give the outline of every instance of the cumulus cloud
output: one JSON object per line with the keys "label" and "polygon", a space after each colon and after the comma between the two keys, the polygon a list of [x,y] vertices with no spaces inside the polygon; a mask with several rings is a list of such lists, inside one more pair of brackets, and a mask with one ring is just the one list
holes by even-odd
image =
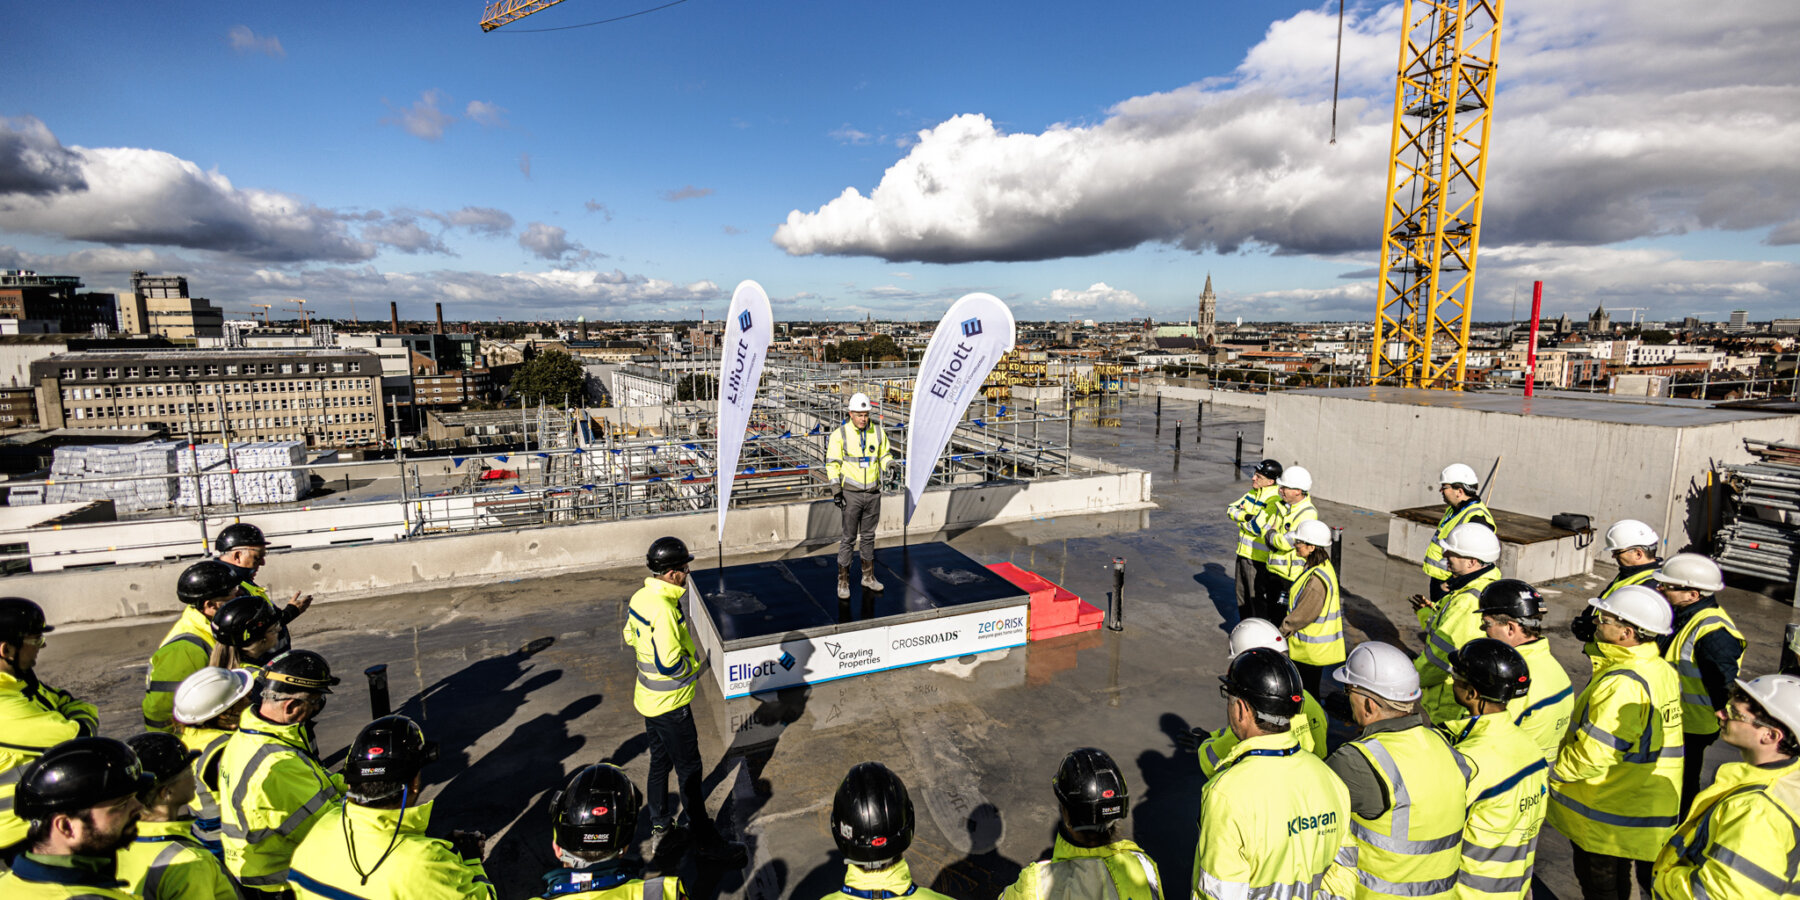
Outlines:
{"label": "cumulus cloud", "polygon": [[454,255],[438,236],[427,231],[418,224],[418,220],[411,216],[399,216],[365,226],[360,234],[364,240],[387,246],[406,254],[428,253]]}
{"label": "cumulus cloud", "polygon": [[382,124],[397,125],[416,137],[432,141],[440,140],[446,130],[455,120],[455,116],[438,108],[438,104],[444,99],[442,93],[435,89],[427,89],[409,108],[397,109],[388,104],[393,114],[381,120]]}
{"label": "cumulus cloud", "polygon": [[505,119],[506,110],[498,105],[493,103],[477,100],[471,100],[465,108],[465,116],[478,124],[489,127],[501,127],[506,124]]}
{"label": "cumulus cloud", "polygon": [[374,244],[353,235],[350,226],[355,217],[324,208],[287,193],[237,187],[225,176],[164,152],[146,149],[65,147],[37,120],[0,120],[0,221],[7,232],[48,235],[101,244],[149,244],[219,251],[247,258],[285,262],[308,260],[348,261],[369,259],[377,252]]}
{"label": "cumulus cloud", "polygon": [[[1007,133],[981,113],[960,114],[926,130],[866,195],[854,186],[810,212],[796,209],[774,233],[775,244],[792,255],[872,256],[895,262],[1017,261],[1093,255],[1156,242],[1195,251],[1232,252],[1247,248],[1320,255],[1371,251],[1378,243],[1386,172],[1398,6],[1353,10],[1345,31],[1345,86],[1336,145],[1327,144],[1336,17],[1322,10],[1307,10],[1273,24],[1231,76],[1125,100],[1095,124],[1058,124],[1038,132]],[[1791,161],[1800,121],[1779,111],[1800,107],[1800,59],[1786,43],[1800,28],[1800,6],[1775,0],[1729,4],[1702,18],[1677,0],[1582,0],[1509,12],[1488,173],[1483,247],[1544,243],[1595,245],[1699,229],[1762,229],[1800,220],[1800,182]]]}
{"label": "cumulus cloud", "polygon": [[518,244],[538,258],[554,261],[561,261],[572,254],[579,259],[585,259],[596,255],[586,249],[577,241],[569,241],[566,229],[541,222],[531,222],[518,238]]}
{"label": "cumulus cloud", "polygon": [[697,187],[690,184],[678,189],[661,191],[660,197],[667,202],[677,202],[689,199],[704,198],[715,193],[715,189]]}
{"label": "cumulus cloud", "polygon": [[458,210],[447,212],[423,211],[421,215],[436,220],[447,228],[459,228],[477,236],[490,237],[501,237],[509,234],[515,223],[514,217],[507,212],[493,208],[466,206]]}
{"label": "cumulus cloud", "polygon": [[1068,314],[1090,313],[1109,320],[1141,315],[1148,312],[1148,305],[1132,291],[1113,287],[1103,282],[1097,282],[1084,289],[1077,290],[1062,288],[1053,289],[1049,295],[1031,302],[1017,305],[1015,312],[1040,314],[1053,319]]}
{"label": "cumulus cloud", "polygon": [[232,27],[228,33],[228,41],[233,50],[241,54],[257,53],[276,58],[283,58],[287,54],[278,38],[272,35],[259,35],[248,26],[240,24]]}
{"label": "cumulus cloud", "polygon": [[829,136],[841,143],[857,145],[869,144],[872,139],[870,135],[853,127],[847,123],[829,132]]}
{"label": "cumulus cloud", "polygon": [[613,213],[607,205],[596,200],[589,199],[584,203],[584,207],[588,213],[597,213],[603,215],[606,221],[610,222],[613,218]]}

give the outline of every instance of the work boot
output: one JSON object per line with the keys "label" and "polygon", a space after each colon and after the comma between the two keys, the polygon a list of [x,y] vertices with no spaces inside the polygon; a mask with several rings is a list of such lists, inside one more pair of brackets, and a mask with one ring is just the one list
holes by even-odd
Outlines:
{"label": "work boot", "polygon": [[875,574],[872,561],[865,561],[862,567],[862,574],[860,583],[863,588],[878,593],[885,589]]}
{"label": "work boot", "polygon": [[848,567],[840,566],[838,570],[837,589],[837,598],[840,600],[848,600],[850,597],[850,575]]}

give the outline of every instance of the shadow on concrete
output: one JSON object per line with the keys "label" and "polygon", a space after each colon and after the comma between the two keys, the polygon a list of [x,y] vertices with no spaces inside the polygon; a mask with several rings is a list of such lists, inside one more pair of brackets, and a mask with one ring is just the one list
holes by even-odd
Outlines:
{"label": "shadow on concrete", "polygon": [[[1363,633],[1364,639],[1385,642],[1404,649],[1406,644],[1401,638],[1401,630],[1373,601],[1351,591],[1342,591],[1340,597],[1347,626]],[[1417,630],[1416,623],[1407,623],[1410,630]],[[1360,641],[1350,640],[1351,647]]]}
{"label": "shadow on concrete", "polygon": [[1131,837],[1154,860],[1159,862],[1166,897],[1187,897],[1190,893],[1191,870],[1183,865],[1172,869],[1164,863],[1191,859],[1197,842],[1197,825],[1200,795],[1204,783],[1194,751],[1182,749],[1184,738],[1191,744],[1191,723],[1173,712],[1161,714],[1158,727],[1170,740],[1167,754],[1147,749],[1137,759],[1141,790],[1135,791],[1131,809]]}
{"label": "shadow on concrete", "polygon": [[1222,563],[1204,563],[1201,571],[1192,577],[1206,592],[1210,601],[1220,617],[1220,629],[1227,634],[1240,622],[1237,603],[1235,577]]}
{"label": "shadow on concrete", "polygon": [[555,642],[550,638],[540,638],[509,654],[479,660],[442,679],[401,703],[394,712],[410,717],[442,748],[439,763],[426,770],[427,787],[438,783],[439,773],[465,773],[474,763],[469,751],[477,742],[500,727],[528,703],[530,695],[561,680],[561,669],[547,669],[520,683],[519,678],[532,669],[531,658]]}
{"label": "shadow on concrete", "polygon": [[971,811],[966,823],[971,849],[967,855],[945,867],[932,882],[931,889],[962,900],[991,900],[1017,880],[1023,865],[1000,853],[996,847],[1003,830],[1003,822],[999,809],[990,803],[983,803]]}
{"label": "shadow on concrete", "polygon": [[840,852],[835,849],[829,852],[825,861],[815,867],[798,881],[787,895],[796,898],[813,898],[828,897],[837,892],[845,883],[844,877],[847,864]]}
{"label": "shadow on concrete", "polygon": [[945,520],[947,527],[941,529],[942,540],[949,541],[994,519],[1013,497],[1026,489],[1024,482],[995,480],[951,489],[947,501]]}

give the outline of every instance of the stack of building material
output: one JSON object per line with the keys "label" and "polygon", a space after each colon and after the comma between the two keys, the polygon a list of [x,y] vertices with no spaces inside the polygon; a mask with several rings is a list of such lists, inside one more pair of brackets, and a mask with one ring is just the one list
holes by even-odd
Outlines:
{"label": "stack of building material", "polygon": [[[137,444],[58,447],[54,453],[48,484],[39,493],[14,491],[9,501],[13,505],[28,505],[33,502],[54,503],[112,500],[119,509],[137,511],[167,506],[174,495],[171,479],[164,477],[128,478],[135,475],[166,476],[173,471],[173,451],[179,444],[172,442],[147,442]],[[130,479],[101,481],[96,479]]]}
{"label": "stack of building material", "polygon": [[1723,528],[1717,536],[1717,561],[1726,571],[1782,583],[1794,583],[1800,564],[1800,446],[1746,439],[1746,447],[1759,458],[1756,463],[1723,466],[1726,483],[1733,496]]}
{"label": "stack of building material", "polygon": [[299,441],[241,443],[228,449],[222,444],[203,444],[177,452],[178,492],[175,501],[178,506],[190,507],[202,502],[207,506],[232,504],[255,505],[296,501],[306,495],[309,479],[304,470],[274,471],[248,471],[300,465],[305,462],[305,445]]}

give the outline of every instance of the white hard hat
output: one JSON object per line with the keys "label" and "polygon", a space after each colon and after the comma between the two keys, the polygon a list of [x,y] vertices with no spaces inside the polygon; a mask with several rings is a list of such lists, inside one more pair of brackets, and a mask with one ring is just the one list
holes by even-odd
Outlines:
{"label": "white hard hat", "polygon": [[1470,466],[1462,463],[1454,463],[1444,468],[1440,474],[1439,484],[1465,485],[1472,488],[1478,486],[1478,476]]}
{"label": "white hard hat", "polygon": [[872,410],[871,402],[868,396],[864,393],[860,392],[855,392],[848,401],[847,409],[852,412],[866,412]]}
{"label": "white hard hat", "polygon": [[1723,574],[1719,566],[1711,559],[1703,555],[1694,553],[1678,553],[1668,560],[1655,572],[1654,579],[1659,584],[1696,590],[1709,593],[1720,591],[1724,588]]}
{"label": "white hard hat", "polygon": [[1735,683],[1771,716],[1786,726],[1791,736],[1800,739],[1800,677],[1783,674],[1774,674],[1757,677],[1748,681],[1737,679]]}
{"label": "white hard hat", "polygon": [[1666,599],[1654,589],[1641,585],[1627,585],[1615,589],[1607,597],[1597,597],[1590,600],[1589,605],[1599,610],[1609,613],[1642,629],[1660,635],[1666,635],[1672,633],[1672,611]]}
{"label": "white hard hat", "polygon": [[1655,548],[1660,542],[1658,535],[1649,525],[1637,520],[1625,519],[1614,523],[1607,531],[1605,537],[1607,552],[1612,553],[1634,547]]}
{"label": "white hard hat", "polygon": [[1330,547],[1332,542],[1331,528],[1317,519],[1302,521],[1288,536],[1289,541],[1302,541],[1317,547]]}
{"label": "white hard hat", "polygon": [[1445,551],[1491,564],[1497,562],[1501,553],[1500,543],[1495,533],[1483,523],[1475,522],[1467,522],[1453,529],[1443,541]]}
{"label": "white hard hat", "polygon": [[1288,644],[1278,627],[1265,619],[1252,617],[1244,619],[1232,630],[1228,639],[1229,658],[1233,659],[1250,649],[1262,647],[1276,650],[1284,654],[1288,654]]}
{"label": "white hard hat", "polygon": [[1418,673],[1412,661],[1399,649],[1383,642],[1367,641],[1360,644],[1350,652],[1344,665],[1332,671],[1333,678],[1343,684],[1363,689],[1386,699],[1398,702],[1405,702],[1417,699],[1422,695]]}
{"label": "white hard hat", "polygon": [[221,714],[250,693],[254,680],[253,676],[248,670],[206,667],[196,671],[183,680],[174,693],[174,719],[186,725],[199,725]]}
{"label": "white hard hat", "polygon": [[1286,467],[1276,480],[1277,486],[1295,489],[1310,493],[1312,489],[1312,477],[1309,471],[1303,467],[1297,465]]}

